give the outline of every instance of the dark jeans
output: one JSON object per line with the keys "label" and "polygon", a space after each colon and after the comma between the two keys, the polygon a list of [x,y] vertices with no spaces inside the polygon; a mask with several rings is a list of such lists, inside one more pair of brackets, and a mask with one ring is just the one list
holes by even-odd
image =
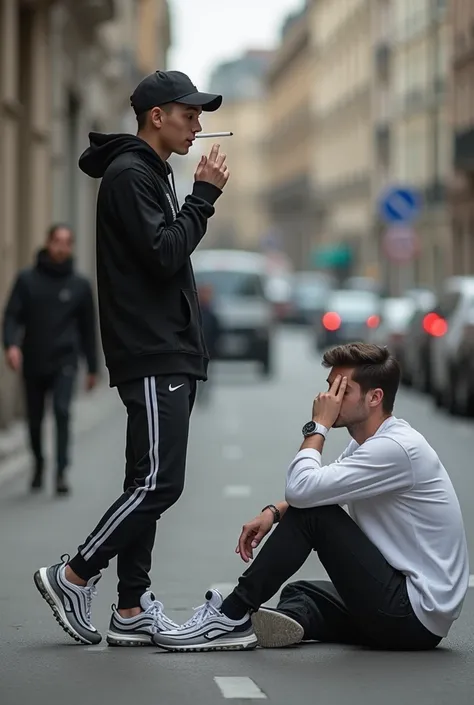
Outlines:
{"label": "dark jeans", "polygon": [[63,475],[69,463],[70,411],[76,376],[76,369],[72,366],[65,366],[52,375],[41,377],[25,377],[24,382],[28,425],[31,449],[35,459],[37,473],[41,473],[44,465],[44,459],[42,439],[42,427],[44,416],[46,398],[51,394],[56,427],[56,466],[58,478]]}
{"label": "dark jeans", "polygon": [[184,488],[189,422],[196,394],[196,381],[184,375],[172,375],[135,380],[119,385],[118,391],[127,411],[126,469],[123,494],[112,504],[70,562],[71,569],[83,579],[88,580],[108,566],[110,560],[117,556],[119,608],[126,609],[139,606],[141,596],[150,586],[149,576],[156,531],[156,523],[162,514],[178,500]]}
{"label": "dark jeans", "polygon": [[332,581],[298,582],[287,585],[281,593],[278,609],[294,618],[303,626],[306,640],[362,645],[384,649],[421,650],[434,648],[442,639],[425,629],[414,614],[408,597],[405,576],[388,564],[383,556],[346,512],[340,506],[326,506],[304,510],[289,508],[284,516],[223,606],[241,604],[253,612],[271,598],[286,581],[299,570],[314,549]]}

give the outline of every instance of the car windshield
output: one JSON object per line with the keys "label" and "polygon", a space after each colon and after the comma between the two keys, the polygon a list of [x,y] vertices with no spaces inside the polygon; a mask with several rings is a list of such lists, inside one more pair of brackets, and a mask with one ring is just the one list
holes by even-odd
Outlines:
{"label": "car windshield", "polygon": [[346,320],[351,320],[355,321],[364,320],[371,315],[376,314],[379,308],[379,301],[377,296],[368,292],[353,290],[344,290],[342,291],[334,292],[329,298],[327,310],[335,312],[342,316]]}
{"label": "car windshield", "polygon": [[325,282],[319,281],[301,281],[295,283],[295,294],[301,298],[307,299],[315,296],[318,297],[327,294],[329,287]]}
{"label": "car windshield", "polygon": [[409,320],[415,308],[415,303],[413,300],[402,298],[395,298],[393,299],[387,299],[384,303],[383,317],[386,318],[388,322],[394,325],[405,325]]}
{"label": "car windshield", "polygon": [[198,286],[209,285],[216,296],[249,297],[264,297],[261,275],[251,272],[228,270],[223,271],[213,270],[206,271],[203,270],[199,271],[195,271],[195,277]]}

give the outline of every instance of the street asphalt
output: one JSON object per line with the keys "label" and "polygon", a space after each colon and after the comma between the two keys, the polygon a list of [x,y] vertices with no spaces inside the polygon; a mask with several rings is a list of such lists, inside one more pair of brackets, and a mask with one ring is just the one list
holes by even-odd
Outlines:
{"label": "street asphalt", "polygon": [[[115,705],[219,705],[229,698],[238,703],[264,701],[276,705],[340,705],[346,702],[363,705],[471,705],[474,701],[474,589],[470,590],[461,616],[439,648],[430,653],[391,653],[317,644],[282,650],[194,654],[169,654],[154,647],[123,649],[77,646],[62,632],[33,585],[32,576],[36,568],[56,562],[64,552],[72,554],[122,488],[125,416],[119,400],[115,409],[76,440],[71,480],[75,491],[69,499],[55,499],[49,486],[41,496],[28,496],[26,475],[20,474],[0,486],[0,636],[0,705],[74,705],[108,703]],[[227,593],[245,566],[234,551],[242,524],[268,503],[282,499],[286,469],[301,442],[301,428],[310,416],[313,396],[325,387],[326,371],[322,369],[303,328],[279,331],[276,342],[277,365],[274,378],[266,381],[252,365],[216,365],[210,406],[197,406],[192,421],[186,488],[179,504],[161,519],[154,556],[153,589],[171,617],[182,623],[203,600],[208,586],[218,586]],[[472,450],[474,422],[454,419],[434,409],[430,399],[407,390],[400,391],[395,413],[418,427],[436,449],[452,477],[462,505],[471,554],[474,535],[474,484]],[[99,594],[93,604],[93,622],[103,633],[107,629],[111,603],[116,601],[114,562],[99,583]],[[324,452],[328,461],[341,452],[348,440],[346,430],[332,431]],[[297,576],[317,579],[325,574],[314,555]],[[116,395],[112,389],[102,393]]]}

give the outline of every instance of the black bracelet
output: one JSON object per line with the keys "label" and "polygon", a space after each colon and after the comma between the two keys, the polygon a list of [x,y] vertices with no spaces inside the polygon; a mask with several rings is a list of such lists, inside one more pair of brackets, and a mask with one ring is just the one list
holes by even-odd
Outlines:
{"label": "black bracelet", "polygon": [[281,516],[280,512],[276,506],[272,504],[270,504],[266,506],[261,510],[262,514],[266,509],[270,509],[272,512],[274,516],[274,523],[276,523],[280,522]]}

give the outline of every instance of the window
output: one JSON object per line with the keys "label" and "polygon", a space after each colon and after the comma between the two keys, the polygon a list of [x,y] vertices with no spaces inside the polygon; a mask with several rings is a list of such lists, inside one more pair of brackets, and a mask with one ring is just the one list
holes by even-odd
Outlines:
{"label": "window", "polygon": [[217,296],[254,297],[263,298],[264,294],[262,282],[262,278],[257,274],[228,270],[224,271],[196,271],[195,276],[198,286],[210,285]]}

